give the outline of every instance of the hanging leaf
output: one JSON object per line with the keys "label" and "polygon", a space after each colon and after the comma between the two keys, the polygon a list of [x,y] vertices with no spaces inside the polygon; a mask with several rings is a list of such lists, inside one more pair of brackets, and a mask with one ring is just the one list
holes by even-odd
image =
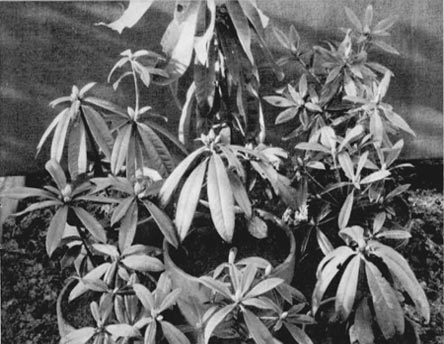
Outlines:
{"label": "hanging leaf", "polygon": [[248,195],[243,184],[238,175],[234,173],[230,170],[226,170],[228,175],[233,193],[234,198],[236,202],[240,207],[244,213],[247,218],[252,218],[252,206]]}
{"label": "hanging leaf", "polygon": [[313,344],[312,340],[308,336],[304,331],[295,325],[289,322],[284,322],[284,325],[288,331],[295,341],[299,344]]}
{"label": "hanging leaf", "polygon": [[132,202],[127,211],[124,217],[122,218],[119,229],[119,246],[121,253],[126,249],[131,246],[136,232],[138,217],[138,207],[137,202]]}
{"label": "hanging leaf", "polygon": [[377,181],[382,180],[386,178],[391,175],[390,171],[386,170],[382,170],[374,172],[373,173],[364,178],[359,182],[362,184],[368,184],[373,183]]}
{"label": "hanging leaf", "polygon": [[226,317],[226,316],[234,310],[236,306],[234,304],[230,304],[220,309],[212,315],[206,324],[204,332],[204,336],[205,344],[208,344],[211,336],[216,328]]}
{"label": "hanging leaf", "polygon": [[99,113],[94,109],[88,106],[82,106],[85,116],[84,116],[94,138],[97,144],[100,148],[104,154],[107,159],[110,159],[114,140],[108,127],[105,121]]}
{"label": "hanging leaf", "polygon": [[333,251],[334,249],[333,245],[332,244],[326,235],[318,228],[316,228],[316,236],[318,244],[320,248],[324,255],[326,255]]}
{"label": "hanging leaf", "polygon": [[247,56],[251,64],[254,65],[254,60],[253,55],[251,49],[251,34],[247,17],[245,15],[239,2],[235,1],[227,1],[226,5],[229,15],[234,25],[236,33],[245,53]]}
{"label": "hanging leaf", "polygon": [[182,188],[178,201],[176,209],[175,222],[179,236],[180,241],[183,241],[188,233],[190,227],[194,216],[201,192],[203,182],[208,163],[208,157],[195,168],[187,179]]}
{"label": "hanging leaf", "polygon": [[369,307],[367,298],[364,298],[359,304],[356,310],[354,318],[354,324],[350,327],[349,334],[350,342],[354,344],[357,340],[361,344],[374,344],[375,335],[372,328],[373,316]]}
{"label": "hanging leaf", "polygon": [[117,137],[114,144],[111,156],[111,169],[113,174],[117,175],[120,171],[126,158],[128,151],[131,136],[132,132],[132,126],[129,124],[123,127],[118,133]]}
{"label": "hanging leaf", "polygon": [[374,309],[377,322],[382,333],[385,339],[389,339],[398,334],[403,334],[405,325],[404,322],[404,314],[394,291],[386,279],[384,279],[381,273],[373,263],[366,261],[365,266],[369,290],[371,294]]}
{"label": "hanging leaf", "polygon": [[338,155],[338,160],[342,169],[349,180],[353,182],[355,179],[353,164],[349,154],[347,152],[343,152]]}
{"label": "hanging leaf", "polygon": [[142,272],[159,272],[164,270],[164,266],[160,260],[156,258],[144,255],[131,255],[122,259],[121,262],[123,264],[127,267],[134,270]]}
{"label": "hanging leaf", "polygon": [[245,308],[243,312],[244,319],[248,329],[249,333],[257,344],[275,344],[273,337],[268,329],[256,315],[247,309]]}
{"label": "hanging leaf", "polygon": [[41,149],[49,136],[54,129],[62,119],[65,115],[66,111],[69,109],[65,109],[57,115],[47,128],[39,141],[39,142],[36,149],[36,156],[40,153]]}
{"label": "hanging leaf", "polygon": [[59,162],[61,160],[65,144],[65,140],[68,129],[70,123],[71,117],[70,109],[66,109],[63,114],[63,115],[59,120],[55,129],[55,130],[51,146],[51,158]]}
{"label": "hanging leaf", "polygon": [[186,336],[176,327],[170,323],[166,321],[162,321],[160,322],[162,329],[163,333],[165,337],[170,344],[190,344],[190,342]]}
{"label": "hanging leaf", "polygon": [[361,256],[355,256],[347,265],[342,276],[336,292],[335,309],[339,316],[342,321],[346,321],[352,311],[355,300],[357,290],[361,260]]}
{"label": "hanging leaf", "polygon": [[96,332],[96,329],[93,327],[85,327],[83,328],[74,330],[62,338],[60,343],[63,344],[83,344],[89,342]]}
{"label": "hanging leaf", "polygon": [[210,210],[212,219],[217,231],[226,242],[231,242],[234,229],[234,206],[233,195],[231,187],[223,161],[217,154],[213,154],[209,161],[209,165],[207,181],[207,191]]}

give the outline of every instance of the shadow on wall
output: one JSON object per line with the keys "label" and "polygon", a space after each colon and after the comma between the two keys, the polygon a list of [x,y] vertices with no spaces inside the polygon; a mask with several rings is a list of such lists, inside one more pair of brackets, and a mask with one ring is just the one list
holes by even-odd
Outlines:
{"label": "shadow on wall", "polygon": [[[134,28],[124,31],[122,35],[103,27],[93,26],[100,21],[109,22],[120,16],[124,6],[118,2],[0,2],[0,46],[1,58],[0,81],[0,175],[24,174],[43,169],[44,162],[48,157],[48,151],[43,151],[38,160],[34,160],[35,148],[45,129],[57,113],[57,109],[50,109],[47,104],[55,98],[70,94],[72,84],[82,86],[91,81],[96,81],[100,84],[92,90],[98,95],[126,106],[133,103],[131,83],[123,84],[122,91],[115,93],[106,84],[106,77],[122,51],[126,49],[149,49],[161,53],[160,39],[171,18],[174,1],[158,1]],[[402,53],[399,57],[374,51],[374,59],[387,65],[395,74],[388,97],[400,114],[404,115],[417,133],[417,139],[407,138],[407,158],[442,157],[442,23],[434,22],[435,18],[442,18],[442,7],[438,0],[432,0],[426,3],[415,3],[410,0],[396,0],[382,3],[374,2],[376,21],[392,13],[406,14],[409,9],[399,9],[410,5],[413,13],[403,17],[394,27],[391,42]],[[343,9],[344,4],[361,13],[370,1],[341,0],[337,3],[314,0],[310,2],[299,0],[287,0],[268,2],[260,1],[260,5],[274,24],[287,32],[291,23],[295,25],[307,47],[327,39],[342,39],[338,27],[347,25]],[[144,100],[160,113],[169,117],[169,128],[175,131],[179,112],[169,97],[169,89],[154,86],[143,94]],[[265,70],[260,74],[272,86],[263,90],[270,94],[279,83]],[[276,110],[265,104],[270,129],[275,118]],[[274,38],[270,34],[268,39],[275,58],[281,55]],[[275,141],[282,136],[280,128],[269,130],[269,138]],[[288,68],[288,73],[298,75],[300,71]],[[180,84],[187,84],[187,76]],[[428,19],[432,12],[434,19]],[[180,94],[185,95],[182,87]]]}

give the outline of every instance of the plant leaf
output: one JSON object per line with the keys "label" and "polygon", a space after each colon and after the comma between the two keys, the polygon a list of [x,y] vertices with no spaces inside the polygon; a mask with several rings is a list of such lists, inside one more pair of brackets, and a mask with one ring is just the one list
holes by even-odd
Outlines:
{"label": "plant leaf", "polygon": [[64,204],[58,200],[47,200],[49,201],[44,201],[32,204],[28,207],[22,211],[14,214],[11,215],[13,216],[20,216],[22,215],[36,210],[54,206],[61,206]]}
{"label": "plant leaf", "polygon": [[227,1],[226,5],[229,15],[234,25],[235,30],[241,45],[251,64],[254,65],[254,60],[253,55],[251,49],[251,34],[247,18],[243,12],[242,8],[238,1]]}
{"label": "plant leaf", "polygon": [[115,140],[111,156],[111,169],[113,174],[117,175],[121,171],[122,167],[127,155],[131,136],[132,132],[132,127],[130,124],[126,124],[123,128],[120,129]]}
{"label": "plant leaf", "polygon": [[253,298],[261,295],[275,288],[284,282],[281,278],[277,278],[273,277],[272,278],[268,278],[260,282],[248,292],[245,296],[245,298]]}
{"label": "plant leaf", "polygon": [[121,34],[124,29],[133,27],[142,17],[145,13],[150,7],[154,0],[148,0],[142,1],[134,0],[130,0],[128,8],[124,11],[121,17],[112,23],[106,24],[102,22],[95,24],[98,25],[103,25],[108,27],[118,32]]}
{"label": "plant leaf", "polygon": [[389,230],[380,232],[375,236],[379,239],[380,238],[398,240],[407,240],[411,238],[411,234],[405,230],[401,230],[391,229]]}
{"label": "plant leaf", "polygon": [[106,330],[112,334],[114,338],[121,338],[121,337],[125,338],[129,338],[141,336],[139,330],[132,326],[128,324],[111,324],[113,325],[108,325],[106,326]]}
{"label": "plant leaf", "polygon": [[129,255],[121,260],[122,264],[131,269],[142,272],[159,272],[164,270],[164,265],[159,259],[145,255]]}
{"label": "plant leaf", "polygon": [[97,144],[103,152],[106,158],[111,159],[111,153],[114,141],[108,126],[102,116],[94,109],[88,106],[82,106],[85,116],[84,116],[94,138]]}
{"label": "plant leaf", "polygon": [[353,308],[355,301],[358,283],[359,273],[361,262],[360,256],[355,256],[347,265],[342,276],[339,284],[337,290],[335,304],[335,309],[339,316],[342,321],[346,321],[348,318]]}
{"label": "plant leaf", "polygon": [[178,247],[179,243],[176,230],[171,219],[167,216],[165,212],[164,212],[153,203],[148,200],[143,200],[143,203],[147,209],[150,213],[162,233],[169,243],[176,248]]}
{"label": "plant leaf", "polygon": [[177,327],[166,321],[160,321],[163,333],[165,337],[170,344],[190,344],[190,342],[188,339]]}
{"label": "plant leaf", "polygon": [[65,140],[68,128],[71,118],[70,109],[66,109],[63,114],[60,118],[55,129],[55,130],[51,146],[51,159],[58,161],[60,161],[62,156],[65,143]]}
{"label": "plant leaf", "polygon": [[293,106],[279,113],[275,120],[275,125],[277,125],[288,122],[289,121],[296,117],[296,116],[299,111],[299,107]]}
{"label": "plant leaf", "polygon": [[343,152],[338,155],[338,160],[342,169],[347,177],[349,179],[353,182],[355,179],[353,164],[352,160],[347,152]]}
{"label": "plant leaf", "polygon": [[189,168],[199,155],[200,156],[206,149],[205,147],[201,147],[190,154],[175,168],[171,174],[166,180],[161,189],[159,193],[161,203],[164,207],[169,202],[180,181]]}
{"label": "plant leaf", "polygon": [[210,277],[206,276],[203,276],[199,278],[199,282],[200,282],[215,292],[217,292],[224,296],[225,298],[230,299],[232,298],[230,291],[227,286],[223,283]]}
{"label": "plant leaf", "polygon": [[422,288],[418,282],[413,272],[404,258],[400,254],[390,247],[374,241],[372,241],[369,246],[374,249],[371,252],[381,258],[388,268],[391,274],[398,283],[399,287],[405,290],[413,301],[418,312],[425,320],[427,324],[430,319],[430,307],[426,296]]}
{"label": "plant leaf", "polygon": [[55,160],[52,159],[45,163],[45,168],[51,176],[52,178],[56,183],[59,190],[62,191],[65,187],[67,184],[66,177],[64,172],[59,163]]}
{"label": "plant leaf", "polygon": [[176,288],[178,289],[175,289],[166,295],[166,296],[162,301],[159,307],[158,308],[158,312],[161,312],[171,307],[175,304],[176,304],[178,298],[182,291],[180,288]]}
{"label": "plant leaf", "polygon": [[233,236],[235,215],[234,217],[234,204],[233,195],[226,169],[222,160],[219,155],[213,154],[209,162],[207,181],[207,191],[210,210],[212,219],[217,231],[226,242],[231,242]]}
{"label": "plant leaf", "polygon": [[353,206],[354,200],[354,190],[352,190],[352,192],[348,195],[341,208],[338,218],[338,225],[339,229],[347,228],[346,227],[349,221]]}
{"label": "plant leaf", "polygon": [[15,187],[7,189],[0,194],[0,198],[7,198],[19,200],[31,197],[37,197],[46,199],[57,200],[56,196],[55,196],[51,193],[45,190],[36,188],[26,187]]}
{"label": "plant leaf", "polygon": [[384,338],[389,339],[398,333],[403,335],[405,326],[404,321],[404,314],[399,302],[394,291],[386,279],[384,279],[381,273],[373,263],[366,261],[365,265],[368,284],[370,292],[372,296],[373,307],[374,307],[376,319]]}
{"label": "plant leaf", "polygon": [[209,344],[208,343],[212,334],[217,326],[224,320],[226,316],[234,310],[236,306],[234,304],[230,304],[226,306],[225,306],[214,313],[208,321],[205,327],[204,334],[205,344]]}
{"label": "plant leaf", "polygon": [[346,7],[345,6],[345,11],[347,16],[349,20],[355,27],[358,31],[358,32],[362,32],[363,30],[362,25],[360,21],[356,15],[350,8]]}
{"label": "plant leaf", "polygon": [[308,336],[304,331],[295,325],[291,323],[287,322],[284,322],[284,325],[288,331],[295,341],[299,344],[313,344],[312,340]]}
{"label": "plant leaf", "polygon": [[153,321],[149,323],[145,331],[144,342],[144,344],[156,344],[157,323],[156,321],[155,321]]}
{"label": "plant leaf", "polygon": [[132,287],[136,295],[141,302],[145,309],[149,311],[150,313],[154,308],[154,299],[152,294],[146,287],[141,284],[137,283],[134,283]]}
{"label": "plant leaf", "polygon": [[332,244],[326,235],[318,228],[316,228],[316,235],[318,244],[320,248],[324,255],[326,255],[333,251],[334,249],[333,245]]}
{"label": "plant leaf", "polygon": [[65,116],[65,112],[69,109],[65,109],[59,113],[53,120],[47,128],[39,141],[39,142],[36,149],[36,156],[39,154],[43,145],[51,133],[58,124],[61,119]]}
{"label": "plant leaf", "polygon": [[63,344],[84,344],[86,343],[94,336],[95,332],[95,328],[91,327],[85,327],[83,328],[74,330],[62,338],[60,343]]}
{"label": "plant leaf", "polygon": [[359,304],[356,310],[354,318],[354,322],[349,331],[350,342],[354,344],[357,340],[361,344],[374,344],[374,335],[372,327],[373,317],[370,308],[368,304],[367,298],[364,298]]}
{"label": "plant leaf", "polygon": [[90,214],[85,210],[83,208],[77,207],[73,207],[70,209],[73,209],[76,215],[83,224],[88,231],[99,241],[105,243],[107,239],[105,230],[104,229],[100,223]]}
{"label": "plant leaf", "polygon": [[250,234],[254,237],[258,239],[262,239],[267,237],[268,231],[268,227],[266,223],[258,216],[254,216],[249,219],[248,226],[248,230]]}
{"label": "plant leaf", "polygon": [[136,232],[138,217],[138,207],[137,202],[132,202],[128,210],[123,218],[122,218],[119,229],[119,247],[122,253],[124,251],[129,247],[130,247],[133,241]]}
{"label": "plant leaf", "polygon": [[252,337],[256,344],[275,344],[273,337],[268,329],[256,315],[250,311],[244,308],[243,313],[244,319],[249,333]]}
{"label": "plant leaf", "polygon": [[[111,266],[111,263],[103,263],[86,274],[83,278],[88,280],[101,278],[108,270]],[[72,289],[70,293],[68,298],[69,302],[75,299],[87,291],[89,290],[81,280],[79,280],[78,284]]]}
{"label": "plant leaf", "polygon": [[242,210],[247,218],[251,218],[252,214],[252,206],[250,200],[243,184],[238,175],[234,173],[230,170],[227,170],[227,172],[230,182],[233,193],[234,198],[236,202]]}
{"label": "plant leaf", "polygon": [[203,182],[208,163],[208,158],[207,158],[199,164],[192,172],[187,179],[183,186],[177,203],[175,221],[180,241],[184,241],[192,222],[200,196]]}
{"label": "plant leaf", "polygon": [[67,219],[68,209],[67,205],[59,208],[56,212],[51,220],[46,237],[46,248],[47,254],[51,257],[56,248],[60,245],[61,240],[63,236]]}
{"label": "plant leaf", "polygon": [[322,300],[323,296],[334,277],[336,276],[343,267],[342,266],[351,256],[355,254],[353,250],[346,246],[340,246],[330,253],[324,257],[318,266],[317,273],[316,271],[317,282],[314,289],[312,297],[312,306],[313,314],[317,314],[316,313]]}
{"label": "plant leaf", "polygon": [[360,184],[369,184],[386,178],[391,175],[390,171],[386,170],[381,170],[372,173],[360,181]]}
{"label": "plant leaf", "polygon": [[283,107],[285,108],[290,107],[294,107],[298,105],[294,103],[294,102],[288,99],[281,96],[265,96],[267,97],[263,97],[263,99],[272,105],[278,107]]}

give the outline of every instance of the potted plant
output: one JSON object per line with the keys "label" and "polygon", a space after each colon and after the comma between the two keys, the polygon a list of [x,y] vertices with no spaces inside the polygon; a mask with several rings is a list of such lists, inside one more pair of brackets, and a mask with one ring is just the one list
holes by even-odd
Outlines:
{"label": "potted plant", "polygon": [[[45,240],[48,255],[63,251],[62,266],[74,266],[75,272],[59,298],[57,309],[62,343],[190,343],[190,339],[207,344],[212,336],[257,343],[312,342],[309,336],[331,336],[330,328],[340,328],[339,342],[379,343],[402,337],[408,324],[402,306],[411,302],[426,322],[430,316],[427,298],[405,260],[391,247],[403,244],[410,236],[397,210],[408,185],[398,185],[394,171],[407,165],[397,163],[404,141],[395,137],[399,131],[415,135],[406,122],[384,100],[393,72],[368,58],[375,47],[396,55],[397,51],[382,40],[395,21],[389,17],[373,25],[373,7],[367,7],[362,23],[348,7],[345,12],[354,28],[345,30],[344,40],[305,50],[293,25],[288,36],[276,28],[273,33],[287,53],[275,63],[265,43],[264,32],[269,20],[252,0],[176,2],[174,17],[161,42],[166,57],[147,50],[124,51],[108,77],[116,89],[127,76],[134,82],[135,103],[126,109],[93,96],[94,83],[72,88],[72,95],[52,101],[52,107],[65,106],[49,126],[38,145],[38,152],[53,131],[50,155],[46,168],[56,184],[41,188],[20,188],[7,191],[2,197],[38,200],[17,215],[48,207],[55,210]],[[193,79],[181,110],[177,139],[158,122],[166,119],[142,104],[141,87],[155,83],[176,88],[179,79],[192,64]],[[282,65],[295,62],[301,72],[272,94],[262,97],[259,92],[261,80],[251,46],[254,34],[278,80],[282,81]],[[263,101],[281,109],[275,122],[291,130],[283,139],[294,140],[294,150],[267,145]],[[107,26],[120,31],[135,24],[153,2],[131,2],[122,18]],[[84,325],[72,324],[65,311],[79,299],[85,300],[79,314],[92,313]],[[173,323],[165,319],[178,313],[179,308],[196,334],[185,336],[180,317]],[[312,298],[310,308],[295,285]],[[63,169],[65,145],[69,177]],[[310,273],[302,276],[301,267]]]}

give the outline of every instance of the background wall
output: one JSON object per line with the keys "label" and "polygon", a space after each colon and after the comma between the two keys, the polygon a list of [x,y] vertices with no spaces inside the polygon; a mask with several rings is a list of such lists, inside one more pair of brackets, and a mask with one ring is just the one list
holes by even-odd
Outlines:
{"label": "background wall", "polygon": [[[143,48],[161,52],[160,39],[171,18],[174,2],[162,0],[156,3],[133,29],[125,30],[122,35],[103,27],[94,26],[98,21],[108,22],[118,18],[124,7],[118,2],[0,2],[0,175],[22,175],[42,169],[49,152],[45,151],[34,161],[35,148],[45,128],[57,113],[47,105],[50,101],[62,95],[69,95],[73,84],[80,86],[95,80],[100,84],[94,90],[95,94],[122,104],[132,104],[131,96],[123,91],[114,94],[106,82],[107,74],[118,58],[120,52],[128,48],[134,51]],[[419,1],[415,0],[339,0],[335,1],[319,0],[258,0],[260,6],[274,24],[286,32],[293,23],[308,47],[325,39],[342,39],[339,28],[348,25],[343,8],[349,5],[360,17],[369,3],[374,5],[376,22],[390,15],[399,15],[399,21],[394,27],[390,41],[401,53],[400,57],[374,51],[373,58],[389,67],[396,73],[387,96],[399,114],[404,116],[417,133],[416,139],[408,137],[404,157],[409,159],[426,158],[442,158],[443,142],[443,54],[442,1],[438,0]],[[145,91],[144,100],[159,112],[170,117],[170,126],[173,131],[177,123],[179,112],[170,99],[168,89],[154,86],[149,92]],[[275,57],[279,57],[279,48],[271,34],[268,39]],[[279,137],[279,133],[274,128],[269,134],[271,139]],[[271,112],[268,118],[271,125],[274,118],[271,108],[265,108]],[[262,72],[268,81],[269,76],[265,67]],[[272,86],[279,85],[272,79]]]}

